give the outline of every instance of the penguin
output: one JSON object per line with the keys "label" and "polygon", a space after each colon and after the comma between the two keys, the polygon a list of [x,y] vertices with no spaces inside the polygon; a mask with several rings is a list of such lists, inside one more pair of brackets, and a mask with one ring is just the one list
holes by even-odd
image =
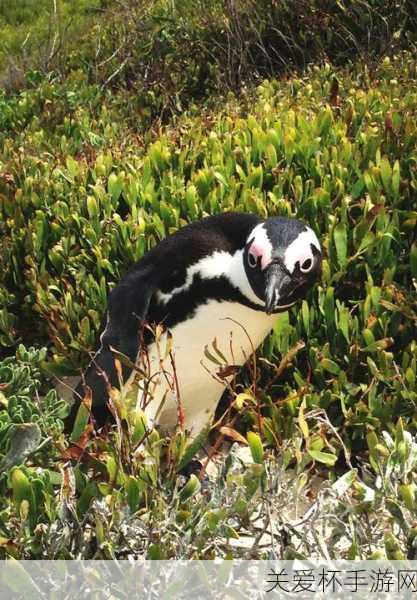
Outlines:
{"label": "penguin", "polygon": [[161,241],[141,258],[127,273],[109,294],[107,315],[98,348],[74,395],[75,401],[67,421],[67,429],[71,430],[81,400],[88,386],[92,394],[92,413],[97,427],[101,427],[109,418],[108,401],[109,386],[119,387],[121,377],[115,365],[115,357],[120,357],[124,389],[137,389],[137,406],[144,410],[149,428],[155,425],[166,431],[173,431],[181,418],[183,427],[195,438],[210,421],[220,398],[234,373],[245,363],[273,328],[278,313],[286,311],[304,297],[320,276],[322,255],[321,246],[313,230],[298,219],[272,216],[265,220],[253,214],[229,212],[207,217],[185,226]]}

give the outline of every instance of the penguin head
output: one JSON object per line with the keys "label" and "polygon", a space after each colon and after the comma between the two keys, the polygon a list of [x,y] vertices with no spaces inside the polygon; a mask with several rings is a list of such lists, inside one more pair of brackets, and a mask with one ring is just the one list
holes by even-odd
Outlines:
{"label": "penguin head", "polygon": [[245,271],[251,286],[256,295],[265,303],[265,311],[269,314],[286,310],[297,301],[303,298],[319,277],[321,270],[321,263],[322,257],[320,244],[314,232],[303,223],[295,219],[280,217],[271,217],[256,226],[248,236],[243,255]]}

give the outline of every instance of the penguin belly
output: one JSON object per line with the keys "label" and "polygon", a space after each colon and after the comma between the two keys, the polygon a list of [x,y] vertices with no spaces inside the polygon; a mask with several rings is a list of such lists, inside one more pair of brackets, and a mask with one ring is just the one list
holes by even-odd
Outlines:
{"label": "penguin belly", "polygon": [[[216,374],[227,365],[241,366],[246,362],[272,329],[277,315],[267,315],[262,311],[257,311],[240,304],[224,301],[211,300],[200,306],[190,318],[174,326],[168,335],[165,331],[156,342],[151,344],[137,361],[148,375],[139,385],[137,403],[139,407],[145,410],[149,425],[158,424],[163,430],[170,431],[174,430],[178,422],[178,404],[182,405],[185,429],[194,437],[206,426],[213,416],[220,397],[233,375],[222,379]],[[209,353],[218,359],[221,365],[211,360],[205,351],[206,346]],[[219,352],[212,345],[215,344]]]}

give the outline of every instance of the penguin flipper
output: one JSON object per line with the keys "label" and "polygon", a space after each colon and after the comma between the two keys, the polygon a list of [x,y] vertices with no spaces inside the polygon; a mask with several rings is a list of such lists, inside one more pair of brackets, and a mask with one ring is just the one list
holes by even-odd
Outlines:
{"label": "penguin flipper", "polygon": [[[108,386],[119,387],[119,378],[115,365],[115,355],[111,350],[115,350],[128,357],[131,362],[135,362],[139,351],[143,328],[147,315],[149,305],[154,289],[140,272],[134,272],[129,274],[110,292],[108,302],[107,322],[100,336],[100,345],[76,389],[74,395],[74,403],[65,423],[66,432],[72,431],[78,409],[87,387],[91,389],[92,397],[92,412],[97,428],[102,426],[112,417],[107,407],[108,399]],[[133,370],[125,364],[122,364],[122,378],[125,383]]]}

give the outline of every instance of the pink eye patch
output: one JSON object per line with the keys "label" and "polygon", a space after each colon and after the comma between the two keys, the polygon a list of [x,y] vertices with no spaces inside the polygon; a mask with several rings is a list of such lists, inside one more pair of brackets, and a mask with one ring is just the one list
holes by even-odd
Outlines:
{"label": "pink eye patch", "polygon": [[268,265],[271,261],[271,256],[269,251],[260,245],[255,242],[251,246],[249,252],[254,258],[254,262],[258,262],[260,257],[261,261],[261,267],[263,271]]}

